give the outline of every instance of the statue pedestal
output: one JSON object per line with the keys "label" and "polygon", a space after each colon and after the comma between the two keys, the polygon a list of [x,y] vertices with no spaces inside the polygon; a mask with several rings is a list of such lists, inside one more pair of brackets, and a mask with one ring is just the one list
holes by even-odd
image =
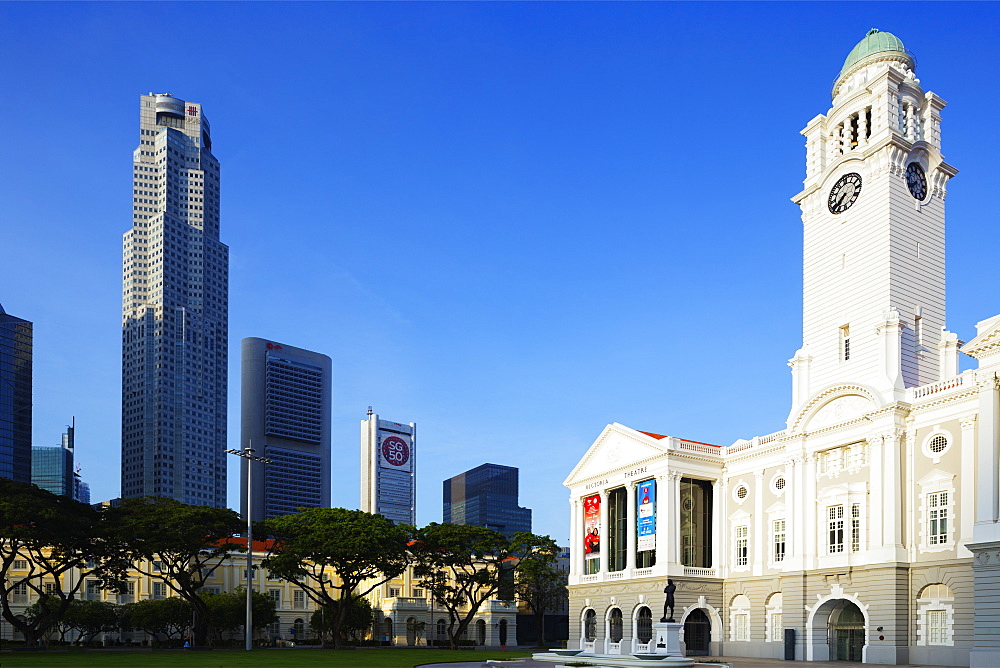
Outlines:
{"label": "statue pedestal", "polygon": [[674,622],[658,622],[653,624],[654,653],[667,656],[675,656],[679,657],[683,656],[680,646],[680,642],[679,637],[682,624]]}

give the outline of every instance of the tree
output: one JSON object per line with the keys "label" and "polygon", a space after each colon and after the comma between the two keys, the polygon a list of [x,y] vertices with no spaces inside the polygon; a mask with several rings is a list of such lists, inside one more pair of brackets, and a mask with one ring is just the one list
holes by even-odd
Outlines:
{"label": "tree", "polygon": [[449,625],[446,629],[451,649],[457,649],[457,639],[466,631],[484,602],[497,596],[517,571],[533,561],[553,558],[559,550],[550,537],[518,532],[509,540],[493,529],[469,525],[432,523],[420,531],[412,547],[418,563],[413,571],[420,583],[449,614]]}
{"label": "tree", "polygon": [[[114,589],[121,588],[128,564],[105,515],[86,504],[55,495],[33,485],[0,477],[0,606],[3,618],[25,637],[27,647],[37,646],[39,639],[61,619],[82,588],[91,585]],[[16,616],[12,608],[15,598],[31,592],[38,605],[35,615]],[[16,562],[24,562],[28,568],[14,568]]]}
{"label": "tree", "polygon": [[73,600],[67,610],[63,618],[63,625],[68,629],[76,630],[79,634],[77,642],[82,644],[91,642],[98,633],[117,631],[122,625],[122,619],[123,607],[114,603],[95,600]]}
{"label": "tree", "polygon": [[190,627],[192,606],[186,601],[178,597],[169,597],[162,599],[151,599],[138,601],[124,605],[122,617],[123,626],[138,628],[160,640],[160,635],[165,636],[164,640],[179,640],[183,637],[186,630]]}
{"label": "tree", "polygon": [[546,554],[542,558],[527,560],[515,573],[515,592],[518,599],[525,602],[535,616],[535,625],[538,635],[538,644],[544,647],[544,616],[546,612],[560,608],[568,598],[567,574],[558,568],[556,554]]}
{"label": "tree", "polygon": [[[215,594],[206,594],[204,598],[209,614],[209,630],[214,634],[217,641],[221,643],[223,633],[234,633],[241,627],[245,627],[246,617],[246,589],[241,586],[232,591]],[[277,619],[275,602],[273,598],[260,592],[254,591],[252,595],[252,622],[256,628],[261,628],[274,623]]]}
{"label": "tree", "polygon": [[[362,633],[371,627],[373,620],[373,614],[370,602],[365,598],[354,598],[343,620],[340,630],[341,642],[345,643],[351,640],[356,643],[360,643]],[[325,645],[327,635],[333,633],[333,623],[336,618],[340,602],[336,601],[332,606],[318,609],[313,614],[310,620],[310,628],[322,638]]]}
{"label": "tree", "polygon": [[331,608],[338,602],[331,628],[335,647],[340,648],[343,624],[353,602],[404,571],[410,560],[407,546],[412,534],[412,527],[397,525],[380,515],[340,508],[308,508],[295,514],[274,518],[261,523],[264,531],[277,540],[263,564],[272,573],[298,586],[320,607]]}
{"label": "tree", "polygon": [[138,571],[164,583],[192,606],[194,614],[193,628],[195,645],[206,645],[208,633],[208,608],[199,591],[231,551],[245,551],[245,547],[231,538],[244,526],[239,515],[230,509],[188,505],[174,500],[161,497],[148,497],[141,499],[125,499],[120,506],[106,511],[113,514],[117,528]]}

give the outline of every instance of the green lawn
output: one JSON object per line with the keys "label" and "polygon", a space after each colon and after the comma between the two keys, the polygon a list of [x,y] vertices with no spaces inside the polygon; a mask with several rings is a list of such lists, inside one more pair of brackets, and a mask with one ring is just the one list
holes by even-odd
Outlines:
{"label": "green lawn", "polygon": [[172,666],[216,668],[246,667],[275,668],[309,668],[314,666],[328,668],[412,668],[421,664],[462,661],[484,661],[488,659],[525,657],[529,652],[465,651],[410,649],[374,649],[357,650],[257,649],[250,652],[243,650],[224,650],[192,651],[186,654],[180,650],[55,650],[32,652],[0,652],[0,667],[5,668],[30,668],[50,666],[116,668],[153,668]]}

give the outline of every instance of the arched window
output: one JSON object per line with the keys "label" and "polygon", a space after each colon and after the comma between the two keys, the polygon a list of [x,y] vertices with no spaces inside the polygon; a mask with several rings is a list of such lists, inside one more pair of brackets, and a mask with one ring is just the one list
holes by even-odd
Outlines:
{"label": "arched window", "polygon": [[501,645],[505,646],[507,643],[507,636],[508,624],[506,619],[501,619],[499,623],[499,640]]}
{"label": "arched window", "polygon": [[636,619],[636,636],[639,642],[644,644],[649,643],[652,638],[652,614],[650,609],[646,606],[639,608]]}
{"label": "arched window", "polygon": [[476,639],[477,645],[485,645],[486,641],[486,622],[482,619],[476,620]]}
{"label": "arched window", "polygon": [[417,621],[413,616],[406,619],[406,626],[407,644],[413,647],[416,643],[416,631]]}
{"label": "arched window", "polygon": [[446,621],[442,618],[437,621],[436,626],[436,640],[442,641],[446,639]]}
{"label": "arched window", "polygon": [[297,640],[302,640],[305,636],[305,624],[303,618],[296,618],[293,623],[294,638]]}
{"label": "arched window", "polygon": [[609,617],[609,638],[612,643],[617,643],[621,642],[623,635],[623,618],[621,610],[617,608],[611,610]]}
{"label": "arched window", "polygon": [[780,592],[775,592],[766,601],[767,618],[766,616],[766,640],[770,642],[783,642],[783,614],[782,610],[783,600],[783,594]]}
{"label": "arched window", "polygon": [[953,635],[954,611],[954,595],[950,587],[942,583],[935,583],[923,588],[917,598],[917,645],[950,646],[954,645]]}
{"label": "arched window", "polygon": [[596,632],[597,628],[596,619],[596,612],[591,609],[586,611],[584,618],[584,634],[587,642],[594,642],[596,639]]}
{"label": "arched window", "polygon": [[730,637],[731,641],[735,641],[746,642],[750,641],[750,602],[748,596],[741,594],[734,597],[730,605],[731,617],[731,624]]}

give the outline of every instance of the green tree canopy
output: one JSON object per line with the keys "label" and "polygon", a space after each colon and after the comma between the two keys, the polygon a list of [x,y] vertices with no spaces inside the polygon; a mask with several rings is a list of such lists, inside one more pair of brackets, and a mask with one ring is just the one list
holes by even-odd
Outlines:
{"label": "green tree canopy", "polygon": [[204,585],[231,551],[245,551],[245,546],[233,540],[233,536],[244,526],[237,513],[229,509],[189,505],[162,497],[147,497],[142,499],[125,499],[119,507],[108,510],[114,519],[116,528],[131,557],[135,560],[135,568],[145,575],[163,582],[194,608],[194,639],[196,645],[205,645],[208,634],[208,609],[200,593]]}
{"label": "green tree canopy", "polygon": [[339,600],[332,628],[335,647],[340,647],[342,626],[354,600],[362,597],[383,583],[401,574],[410,562],[407,546],[412,536],[412,527],[397,525],[380,515],[340,508],[308,508],[295,514],[274,518],[261,523],[261,528],[277,541],[263,565],[272,573],[291,582],[300,588],[320,607],[329,608]]}
{"label": "green tree canopy", "polygon": [[[0,605],[4,619],[25,636],[27,646],[35,646],[43,634],[58,623],[85,583],[90,582],[112,589],[121,587],[128,565],[120,544],[105,515],[86,504],[53,494],[33,485],[0,478]],[[17,616],[12,609],[16,594],[32,596],[39,605],[36,616]],[[27,563],[27,569],[14,568],[16,561]],[[79,568],[73,578],[65,577],[68,571]]]}
{"label": "green tree canopy", "polygon": [[529,533],[517,533],[509,540],[493,529],[469,525],[432,523],[419,531],[418,538],[412,548],[417,559],[415,575],[434,598],[449,614],[447,632],[450,646],[457,650],[457,640],[471,624],[483,603],[500,595],[519,569],[524,568],[533,561],[552,559],[559,549],[550,538]]}
{"label": "green tree canopy", "polygon": [[82,643],[90,642],[98,633],[115,631],[122,626],[122,616],[124,607],[114,603],[96,600],[73,600],[64,615],[63,623],[67,628],[77,630],[80,634],[78,641]]}
{"label": "green tree canopy", "polygon": [[546,612],[558,609],[568,600],[567,573],[559,569],[556,554],[544,552],[538,558],[525,561],[515,572],[515,592],[518,599],[525,602],[535,616],[535,627],[538,632],[538,644],[544,647],[544,616]]}
{"label": "green tree canopy", "polygon": [[[372,626],[373,618],[371,603],[365,598],[354,598],[349,609],[344,617],[339,631],[341,635],[341,642],[345,643],[351,640],[357,643],[361,641],[363,633]],[[334,622],[337,618],[340,602],[336,601],[332,606],[315,610],[310,620],[310,628],[319,635],[325,644],[326,637],[334,632]]]}
{"label": "green tree canopy", "polygon": [[[217,641],[221,642],[223,634],[228,633],[233,634],[246,624],[246,589],[241,586],[230,592],[203,595],[208,608],[209,622],[209,631],[214,634]],[[276,606],[274,599],[263,593],[254,591],[252,595],[252,623],[255,628],[262,628],[277,621]]]}
{"label": "green tree canopy", "polygon": [[123,605],[122,625],[140,629],[155,637],[164,636],[166,640],[180,640],[191,625],[192,607],[188,602],[178,597],[167,597],[169,598],[141,600]]}

